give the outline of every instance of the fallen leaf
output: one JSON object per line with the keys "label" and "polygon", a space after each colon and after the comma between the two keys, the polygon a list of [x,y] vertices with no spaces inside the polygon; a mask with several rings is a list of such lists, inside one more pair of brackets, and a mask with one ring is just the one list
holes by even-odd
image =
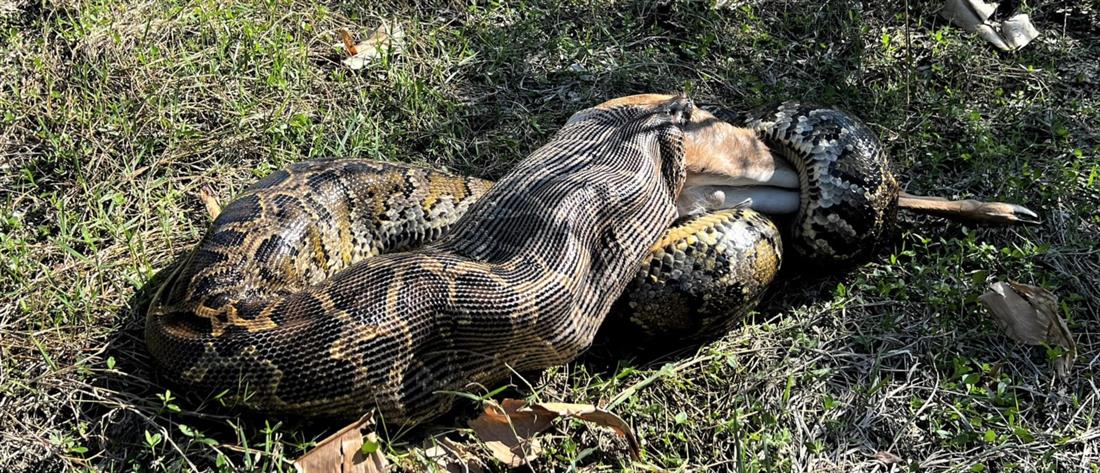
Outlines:
{"label": "fallen leaf", "polygon": [[399,52],[404,44],[404,32],[402,27],[397,25],[384,24],[376,28],[363,42],[355,43],[350,31],[344,28],[340,28],[337,32],[349,57],[345,58],[342,62],[352,70],[362,69],[372,62],[382,57],[385,52]]}
{"label": "fallen leaf", "polygon": [[434,446],[423,451],[424,455],[444,471],[451,473],[482,473],[486,471],[486,465],[472,453],[468,452],[464,446],[445,437],[437,440]]}
{"label": "fallen leaf", "polygon": [[553,420],[562,416],[570,417],[611,428],[626,440],[633,458],[638,459],[640,455],[640,445],[630,426],[618,416],[589,404],[555,403],[537,403],[529,404],[523,400],[505,399],[500,405],[492,401],[487,402],[483,413],[477,418],[470,421],[469,425],[499,461],[513,468],[524,465],[535,459],[541,451],[534,436],[539,433],[549,429]]}
{"label": "fallen leaf", "polygon": [[200,189],[199,198],[202,202],[208,214],[212,220],[216,219],[221,212],[221,207],[216,198],[213,189],[209,185],[205,185]]}
{"label": "fallen leaf", "polygon": [[898,463],[902,463],[904,460],[897,455],[888,451],[877,451],[873,457],[876,460],[886,465],[889,465]]}
{"label": "fallen leaf", "polygon": [[1033,345],[1047,343],[1065,348],[1066,353],[1054,361],[1055,370],[1059,377],[1065,379],[1077,353],[1075,341],[1064,321],[1058,313],[1058,300],[1055,295],[1040,287],[1011,282],[998,282],[990,285],[990,290],[981,296],[980,300],[993,314],[1007,336],[1022,343]]}
{"label": "fallen leaf", "polygon": [[349,30],[345,28],[340,28],[337,32],[341,39],[346,51],[348,55],[353,56],[357,54],[358,50],[355,43],[353,38]]}
{"label": "fallen leaf", "polygon": [[388,469],[387,462],[378,447],[379,440],[373,430],[372,412],[318,443],[315,447],[294,462],[294,467],[298,473],[385,473]]}
{"label": "fallen leaf", "polygon": [[538,415],[532,412],[518,412],[526,403],[520,400],[506,399],[500,404],[490,400],[486,404],[482,414],[478,417],[469,421],[468,424],[491,452],[496,459],[512,468],[524,465],[535,459],[541,450],[534,435],[549,428],[553,417]]}
{"label": "fallen leaf", "polygon": [[562,416],[567,416],[594,423],[594,424],[610,428],[616,432],[625,439],[630,449],[633,458],[638,459],[640,455],[640,445],[630,426],[621,418],[607,411],[587,404],[553,403],[537,403],[530,406],[532,410],[537,412],[541,410],[547,413],[552,413]]}

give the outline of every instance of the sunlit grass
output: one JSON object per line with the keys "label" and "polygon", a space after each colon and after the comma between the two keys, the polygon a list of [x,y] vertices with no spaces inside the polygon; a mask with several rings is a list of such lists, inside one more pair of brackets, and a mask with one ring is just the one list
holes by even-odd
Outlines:
{"label": "sunlit grass", "polygon": [[[613,409],[636,428],[646,452],[638,467],[652,469],[774,471],[885,471],[875,454],[886,450],[903,460],[893,471],[1094,471],[1098,468],[1095,373],[1100,289],[1100,218],[1099,37],[1080,16],[1067,19],[1058,5],[1037,5],[1029,12],[1044,36],[1017,54],[1003,54],[938,18],[935,2],[842,3],[753,2],[712,10],[706,2],[435,5],[418,9],[379,2],[0,1],[0,398],[0,471],[287,470],[291,461],[338,426],[238,415],[209,400],[167,390],[150,369],[142,340],[141,305],[161,272],[195,243],[209,222],[196,195],[207,185],[225,202],[253,180],[292,161],[325,156],[359,157],[421,164],[494,178],[549,137],[572,112],[606,98],[639,92],[687,90],[697,99],[742,109],[789,97],[840,106],[865,119],[884,140],[909,192],[1015,201],[1041,213],[1043,224],[1032,228],[972,227],[906,216],[891,243],[877,258],[844,274],[821,275],[792,266],[756,315],[738,329],[702,347],[656,346],[643,352],[602,343],[575,364],[514,378],[510,395],[569,402],[617,402]],[[1002,337],[976,301],[988,282],[1009,279],[1045,286],[1059,295],[1082,354],[1069,382],[1053,380],[1046,349],[1021,347]],[[549,438],[537,471],[629,466],[629,458],[609,433],[568,421]],[[383,21],[400,22],[408,45],[360,72],[341,67],[336,29],[345,27],[363,36]],[[441,435],[472,443],[463,419],[476,409],[470,402],[458,413],[414,432],[381,431],[389,459],[409,469],[425,468],[417,447]],[[1095,20],[1097,8],[1086,2],[1074,8]]]}

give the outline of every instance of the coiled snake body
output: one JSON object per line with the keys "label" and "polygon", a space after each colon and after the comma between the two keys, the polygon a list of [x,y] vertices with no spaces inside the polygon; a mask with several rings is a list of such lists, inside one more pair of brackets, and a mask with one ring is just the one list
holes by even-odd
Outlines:
{"label": "coiled snake body", "polygon": [[[711,116],[681,97],[614,102],[580,112],[550,140],[497,183],[414,168],[362,161],[316,161],[300,163],[266,177],[227,205],[196,249],[159,290],[148,310],[146,336],[150,351],[169,379],[211,392],[227,391],[230,399],[264,412],[350,416],[375,408],[390,423],[417,422],[448,410],[452,399],[439,392],[461,390],[471,383],[494,384],[515,371],[539,369],[569,361],[585,350],[618,297],[621,314],[649,332],[691,337],[723,328],[752,306],[778,270],[782,252],[778,232],[768,219],[748,208],[705,208],[677,218],[677,201],[693,164],[684,141],[694,139],[689,125]],[[858,123],[836,112],[787,104],[756,115],[746,123],[793,161],[801,180],[800,203],[791,237],[799,252],[843,260],[862,252],[888,222],[899,192],[876,140]]]}

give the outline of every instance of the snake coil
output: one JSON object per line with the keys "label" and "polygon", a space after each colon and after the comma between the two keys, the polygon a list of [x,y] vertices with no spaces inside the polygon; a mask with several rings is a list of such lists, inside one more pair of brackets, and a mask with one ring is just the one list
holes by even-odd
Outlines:
{"label": "snake coil", "polygon": [[[749,209],[727,209],[676,221],[675,199],[685,179],[682,124],[691,117],[691,102],[677,97],[663,102],[587,109],[497,183],[416,168],[356,160],[308,161],[268,175],[227,205],[197,247],[159,289],[147,313],[146,338],[151,353],[168,378],[196,389],[227,393],[227,399],[265,412],[348,417],[376,407],[386,423],[418,422],[448,410],[453,398],[438,393],[498,382],[516,371],[539,369],[569,361],[585,350],[618,296],[621,313],[650,332],[692,337],[721,330],[752,306],[779,269],[782,252],[779,234],[770,220]],[[745,121],[794,164],[802,179],[801,207],[791,237],[800,253],[842,260],[854,257],[881,234],[898,192],[877,140],[861,124],[840,112],[786,103]]]}

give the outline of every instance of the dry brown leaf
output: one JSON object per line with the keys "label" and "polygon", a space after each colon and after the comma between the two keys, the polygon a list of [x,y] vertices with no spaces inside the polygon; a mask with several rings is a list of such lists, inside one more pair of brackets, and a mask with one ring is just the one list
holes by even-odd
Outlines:
{"label": "dry brown leaf", "polygon": [[886,465],[889,465],[898,463],[902,463],[904,460],[897,455],[888,451],[877,451],[873,457],[876,460]]}
{"label": "dry brown leaf", "polygon": [[540,410],[562,416],[567,416],[590,422],[600,426],[611,428],[627,441],[633,458],[638,459],[640,455],[640,445],[630,426],[621,418],[607,411],[588,404],[552,403],[536,403],[529,407],[536,412]]}
{"label": "dry brown leaf", "polygon": [[345,28],[340,28],[337,32],[345,48],[345,50],[349,56],[353,56],[357,54],[358,50],[355,43],[350,31]]}
{"label": "dry brown leaf", "polygon": [[295,470],[301,473],[385,473],[388,469],[388,463],[378,448],[368,454],[364,454],[362,448],[365,442],[371,443],[377,446],[380,442],[373,430],[372,414],[368,414],[318,443],[319,444],[294,462]]}
{"label": "dry brown leaf", "polygon": [[209,185],[204,185],[200,190],[199,197],[212,221],[216,219],[221,212],[221,207],[216,198],[213,189]]}
{"label": "dry brown leaf", "polygon": [[630,426],[618,416],[589,404],[553,403],[539,403],[529,404],[522,400],[506,399],[499,405],[492,401],[487,402],[484,411],[481,416],[468,422],[470,426],[498,460],[512,468],[524,465],[535,459],[541,450],[534,437],[537,433],[550,429],[552,419],[563,416],[572,417],[612,429],[625,439],[629,446],[633,458],[638,459],[640,454],[640,446]]}
{"label": "dry brown leaf", "polygon": [[486,471],[486,465],[472,453],[468,452],[464,446],[447,438],[440,438],[433,447],[426,449],[423,453],[429,460],[433,460],[440,469],[449,473],[482,473]]}
{"label": "dry brown leaf", "polygon": [[532,412],[518,412],[526,403],[520,400],[506,399],[500,404],[490,400],[486,403],[483,413],[477,418],[470,420],[468,424],[491,452],[496,459],[512,468],[524,465],[535,459],[541,450],[533,436],[549,428],[553,418],[544,414],[538,415]]}
{"label": "dry brown leaf", "polygon": [[1077,352],[1075,341],[1064,321],[1058,313],[1058,300],[1055,295],[1040,287],[1011,282],[998,282],[991,285],[989,290],[979,298],[995,317],[1007,336],[1015,340],[1026,344],[1035,345],[1046,343],[1063,347],[1066,351],[1065,355],[1054,361],[1055,370],[1059,377],[1066,378]]}
{"label": "dry brown leaf", "polygon": [[340,28],[337,32],[349,57],[345,58],[342,62],[352,70],[359,70],[381,57],[386,51],[399,52],[404,44],[404,32],[402,27],[396,24],[392,25],[384,23],[377,28],[363,41],[356,44],[350,31],[344,28]]}

